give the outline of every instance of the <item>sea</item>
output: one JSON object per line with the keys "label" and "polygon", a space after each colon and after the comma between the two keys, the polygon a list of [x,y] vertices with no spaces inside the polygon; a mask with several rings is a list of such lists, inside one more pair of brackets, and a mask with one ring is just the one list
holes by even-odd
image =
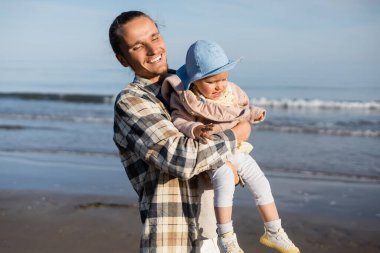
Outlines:
{"label": "sea", "polygon": [[[379,85],[365,86],[311,86],[306,84],[297,86],[285,85],[254,85],[242,87],[250,98],[252,104],[265,108],[267,112],[265,121],[252,127],[250,142],[255,146],[252,155],[267,175],[314,180],[376,184],[380,183],[380,89]],[[113,107],[115,96],[134,76],[129,72],[121,82],[96,82],[77,85],[73,82],[49,84],[49,77],[42,82],[28,83],[26,77],[19,82],[13,81],[9,78],[0,81],[0,135],[1,171],[10,170],[4,157],[12,157],[16,160],[35,155],[48,159],[61,158],[66,156],[83,157],[97,157],[104,161],[112,161],[124,175],[112,137],[113,133]]]}

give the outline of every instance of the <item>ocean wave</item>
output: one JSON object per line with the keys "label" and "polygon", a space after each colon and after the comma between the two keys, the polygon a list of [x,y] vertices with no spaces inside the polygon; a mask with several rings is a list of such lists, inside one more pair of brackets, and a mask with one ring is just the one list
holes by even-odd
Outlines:
{"label": "ocean wave", "polygon": [[0,152],[15,152],[15,153],[19,152],[26,153],[40,153],[45,154],[43,153],[50,154],[61,154],[87,156],[92,156],[113,157],[119,157],[119,156],[118,152],[114,151],[99,151],[87,150],[83,150],[55,149],[34,148],[33,148],[0,148]]}
{"label": "ocean wave", "polygon": [[338,101],[314,99],[285,99],[287,98],[275,100],[264,98],[260,98],[258,99],[251,99],[251,103],[257,106],[273,108],[292,109],[313,109],[324,110],[328,109],[339,110],[361,110],[380,111],[380,102],[376,101],[358,101],[354,102],[352,101]]}
{"label": "ocean wave", "polygon": [[345,136],[368,137],[380,137],[380,131],[372,130],[357,130],[339,129],[317,128],[308,127],[286,126],[261,125],[257,126],[256,130],[270,131],[277,132],[296,133],[315,134],[326,135]]}
{"label": "ocean wave", "polygon": [[337,126],[344,127],[363,127],[361,126],[373,127],[380,126],[380,120],[375,119],[371,119],[369,120],[359,120],[353,121],[355,120],[342,121],[338,121],[335,123]]}
{"label": "ocean wave", "polygon": [[[255,105],[270,108],[295,109],[315,109],[324,110],[328,109],[341,110],[361,110],[380,111],[380,101],[339,101],[333,100],[311,99],[304,99],[300,98],[292,99],[285,98],[281,99],[270,99],[262,97],[257,99],[251,99],[251,103]],[[5,98],[28,100],[44,100],[79,103],[88,103],[111,104],[115,101],[115,95],[89,94],[77,94],[55,93],[43,93],[21,92],[10,92],[8,93],[0,93],[0,99]]]}
{"label": "ocean wave", "polygon": [[0,98],[7,98],[27,100],[46,100],[66,102],[85,103],[101,103],[101,104],[105,103],[109,104],[114,102],[114,95],[107,95],[85,94],[75,94],[53,93],[32,93],[14,92],[9,93],[0,93]]}
{"label": "ocean wave", "polygon": [[57,130],[57,128],[49,127],[36,127],[32,126],[18,125],[10,125],[6,124],[4,125],[0,124],[0,130],[24,130],[28,129],[45,130]]}
{"label": "ocean wave", "polygon": [[306,179],[311,178],[314,180],[318,179],[322,180],[339,181],[359,182],[363,183],[365,182],[372,183],[376,183],[380,182],[380,175],[369,175],[345,172],[332,171],[312,170],[308,170],[280,168],[265,168],[266,174],[270,174],[272,176],[299,177],[305,178]]}
{"label": "ocean wave", "polygon": [[60,115],[39,115],[19,114],[0,114],[0,118],[6,119],[21,120],[32,120],[53,121],[69,122],[80,123],[89,123],[108,124],[113,123],[113,118],[111,117],[106,117],[86,116],[82,116]]}
{"label": "ocean wave", "polygon": [[0,125],[0,130],[22,130],[27,128],[27,127],[20,125]]}

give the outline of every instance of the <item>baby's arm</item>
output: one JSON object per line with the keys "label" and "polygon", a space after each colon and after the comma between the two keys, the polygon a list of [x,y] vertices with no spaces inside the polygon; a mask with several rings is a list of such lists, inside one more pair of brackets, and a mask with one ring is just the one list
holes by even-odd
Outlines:
{"label": "baby's arm", "polygon": [[177,129],[188,137],[200,141],[201,143],[206,144],[208,139],[212,139],[212,135],[217,133],[222,132],[228,129],[232,129],[237,125],[238,121],[230,122],[232,123],[214,124],[204,124],[200,122],[196,121],[197,119],[195,115],[188,112],[182,104],[182,102],[178,94],[172,93],[170,100],[171,115],[173,123]]}
{"label": "baby's arm", "polygon": [[200,122],[196,122],[195,120],[195,116],[194,116],[187,112],[187,111],[182,104],[178,95],[179,94],[177,94],[173,92],[170,98],[170,106],[172,121],[176,128],[186,136],[195,139],[195,137],[193,133],[193,129],[197,126],[204,125]]}
{"label": "baby's arm", "polygon": [[249,106],[249,113],[245,115],[246,119],[252,124],[257,124],[261,122],[265,119],[266,115],[266,110],[260,107],[255,106],[250,104],[249,98],[247,94],[237,85],[233,84],[236,89],[235,88],[236,94],[243,106]]}
{"label": "baby's arm", "polygon": [[187,111],[182,105],[179,96],[173,92],[170,99],[171,115],[173,123],[177,129],[188,137],[194,139],[198,140],[204,144],[208,143],[206,139],[211,139],[211,135],[214,133],[213,128],[213,124],[209,124],[205,125],[202,123],[196,121],[196,117],[187,112]]}
{"label": "baby's arm", "polygon": [[[188,137],[198,140],[205,145],[207,143],[207,139],[212,139],[211,135],[218,132],[224,131],[221,127],[220,131],[216,131],[213,124],[209,124],[205,125],[200,122],[196,122],[196,117],[187,112],[187,111],[182,105],[179,97],[177,93],[172,93],[170,100],[170,105],[172,121],[176,128],[183,133]],[[248,138],[250,133],[250,124],[242,122],[231,128],[236,138],[237,145]],[[226,165],[234,172],[235,185],[238,184],[240,179],[237,173],[236,169],[229,161],[225,161]],[[248,131],[244,131],[248,129]]]}
{"label": "baby's arm", "polygon": [[262,108],[256,106],[250,105],[250,118],[249,120],[251,124],[257,124],[263,121],[265,121],[264,120],[266,116],[266,110]]}

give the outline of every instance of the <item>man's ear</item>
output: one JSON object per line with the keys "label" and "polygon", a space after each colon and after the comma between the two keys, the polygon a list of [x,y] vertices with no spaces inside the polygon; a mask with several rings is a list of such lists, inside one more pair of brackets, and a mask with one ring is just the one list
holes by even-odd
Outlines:
{"label": "man's ear", "polygon": [[122,55],[118,54],[115,55],[117,59],[120,63],[122,65],[125,67],[129,67],[129,65],[127,61]]}

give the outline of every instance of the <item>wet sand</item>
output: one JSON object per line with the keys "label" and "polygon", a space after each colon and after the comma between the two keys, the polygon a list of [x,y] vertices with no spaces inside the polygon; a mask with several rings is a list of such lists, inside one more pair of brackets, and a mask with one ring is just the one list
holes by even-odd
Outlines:
{"label": "wet sand", "polygon": [[[61,154],[0,152],[0,253],[69,253],[138,252],[141,227],[137,204],[137,198],[117,157],[91,156]],[[291,175],[271,172],[267,174],[285,229],[290,237],[304,253],[342,253],[361,252],[365,253],[380,252],[380,203],[378,199],[380,184],[376,182],[342,180],[314,175]],[[252,200],[247,190],[238,187],[234,198],[234,225],[240,244],[246,253],[258,252],[265,253],[276,252],[260,245],[258,241],[263,231],[263,226]]]}
{"label": "wet sand", "polygon": [[[34,253],[51,252],[60,253],[75,252],[79,253],[130,252],[138,252],[140,230],[141,226],[136,202],[120,196],[102,196],[45,192],[0,190],[0,252],[9,253],[16,253],[27,252]],[[363,252],[368,253],[380,251],[378,221],[361,223],[348,220],[344,223],[335,217],[327,218],[300,212],[282,212],[283,224],[289,235],[297,244],[303,252],[311,253],[334,252]],[[276,252],[259,245],[258,239],[262,232],[262,226],[256,211],[253,207],[237,206],[234,213],[234,222],[240,243],[246,252]]]}

